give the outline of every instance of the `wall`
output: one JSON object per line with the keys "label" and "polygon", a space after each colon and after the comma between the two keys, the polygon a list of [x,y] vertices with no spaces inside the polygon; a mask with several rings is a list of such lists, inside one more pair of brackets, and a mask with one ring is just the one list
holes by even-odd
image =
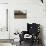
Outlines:
{"label": "wall", "polygon": [[[46,29],[44,32],[44,36],[45,46],[46,46]],[[44,9],[45,12],[45,16],[46,14],[46,0],[44,0],[45,11]]]}
{"label": "wall", "polygon": [[8,3],[8,0],[0,0],[0,3]]}
{"label": "wall", "polygon": [[[44,43],[46,46],[46,15],[45,17],[46,13],[45,14],[46,10],[45,11],[46,4],[46,0],[44,0],[44,4],[43,4],[39,1],[38,0],[34,0],[30,1],[31,0],[26,0],[20,1],[22,0],[18,1],[19,0],[15,1],[17,0],[12,1],[14,0],[8,2],[10,3],[9,7],[10,5],[9,12],[9,16],[10,14],[9,21],[9,31],[11,32],[10,35],[12,36],[15,31],[17,30],[22,31],[22,30],[26,30],[27,28],[26,29],[27,25],[26,26],[27,22],[32,23],[34,22],[39,23],[42,25],[43,31],[42,29],[44,38]],[[22,20],[18,19],[14,19],[14,10],[19,10],[17,9],[21,10],[19,9],[23,10],[27,10],[27,19],[20,19]],[[11,38],[12,38],[13,37],[11,37]]]}
{"label": "wall", "polygon": [[[42,1],[38,0],[18,0],[20,1],[16,0],[10,0],[9,3],[9,22],[8,20],[9,24],[9,29],[11,38],[15,38],[13,36],[14,34],[13,33],[18,30],[20,32],[24,30],[27,30],[27,22],[30,23],[34,23],[32,22],[36,23],[40,23],[42,25],[42,29],[44,38],[45,45],[46,43],[46,35],[45,37],[46,31],[46,22],[45,9],[45,5],[40,2]],[[27,10],[27,18],[25,19],[14,19],[14,10]]]}

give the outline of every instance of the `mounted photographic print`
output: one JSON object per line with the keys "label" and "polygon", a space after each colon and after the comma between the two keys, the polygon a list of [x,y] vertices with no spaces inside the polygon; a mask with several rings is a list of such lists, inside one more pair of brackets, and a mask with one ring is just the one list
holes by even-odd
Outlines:
{"label": "mounted photographic print", "polygon": [[15,10],[14,13],[14,18],[18,19],[22,19],[27,18],[27,11],[25,10]]}

